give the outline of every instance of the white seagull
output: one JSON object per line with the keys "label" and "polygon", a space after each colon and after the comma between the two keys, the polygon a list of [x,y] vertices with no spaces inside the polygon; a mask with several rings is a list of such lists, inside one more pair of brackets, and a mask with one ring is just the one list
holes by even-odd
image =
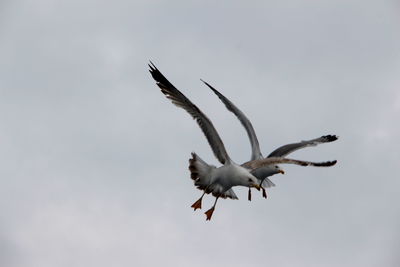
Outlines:
{"label": "white seagull", "polygon": [[[201,80],[204,83],[215,93],[224,104],[228,110],[232,112],[238,119],[246,130],[251,146],[251,160],[263,159],[264,157],[261,152],[259,143],[254,129],[250,121],[240,109],[236,107],[233,103],[216,89],[206,82]],[[276,157],[283,157],[300,149],[313,146],[324,143],[333,142],[339,138],[335,135],[326,135],[313,139],[284,145],[276,149],[267,156],[267,158]],[[263,197],[267,199],[267,195],[265,189],[276,185],[266,177],[279,173],[284,173],[284,171],[277,166],[269,165],[256,169],[251,172],[259,181],[263,193]],[[251,192],[249,187],[248,200],[251,200]]]}
{"label": "white seagull", "polygon": [[331,161],[318,163],[275,157],[251,161],[246,163],[242,166],[235,163],[229,156],[222,141],[213,125],[206,115],[167,80],[151,61],[149,65],[151,74],[164,95],[171,100],[173,104],[186,110],[199,125],[213,151],[215,156],[223,166],[217,167],[209,165],[199,158],[196,154],[192,153],[192,159],[189,160],[190,164],[189,169],[191,173],[191,178],[195,181],[195,185],[204,192],[200,199],[191,206],[195,209],[201,207],[201,201],[205,193],[211,193],[216,198],[212,207],[206,213],[206,220],[210,220],[215,209],[216,204],[219,197],[237,199],[236,195],[231,188],[234,186],[239,186],[254,187],[260,190],[260,186],[257,178],[251,174],[251,171],[264,166],[286,163],[304,166],[333,166],[337,161]]}

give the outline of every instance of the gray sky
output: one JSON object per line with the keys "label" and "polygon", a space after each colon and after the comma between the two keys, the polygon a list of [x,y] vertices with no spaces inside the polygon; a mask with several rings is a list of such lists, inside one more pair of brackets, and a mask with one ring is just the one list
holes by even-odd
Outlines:
{"label": "gray sky", "polygon": [[[373,1],[243,1],[76,1],[3,1],[0,5],[0,215],[0,265],[9,267],[132,266],[376,266],[398,266],[400,262],[400,195],[399,164],[400,66],[399,3],[393,0]],[[333,168],[306,168],[285,165],[286,175],[272,177],[277,187],[270,189],[267,201],[257,194],[248,203],[246,189],[236,189],[240,201],[220,200],[211,222],[206,222],[203,212],[214,202],[211,197],[205,198],[202,211],[193,212],[190,206],[202,193],[193,187],[187,168],[190,152],[194,151],[211,164],[218,164],[197,125],[184,111],[176,108],[161,94],[148,73],[147,64],[149,59],[212,119],[234,161],[241,162],[249,160],[250,148],[246,134],[237,120],[198,79],[203,78],[236,103],[250,118],[258,134],[262,150],[267,154],[279,145],[335,133],[341,137],[337,142],[297,152],[291,157],[308,160],[339,160]]]}

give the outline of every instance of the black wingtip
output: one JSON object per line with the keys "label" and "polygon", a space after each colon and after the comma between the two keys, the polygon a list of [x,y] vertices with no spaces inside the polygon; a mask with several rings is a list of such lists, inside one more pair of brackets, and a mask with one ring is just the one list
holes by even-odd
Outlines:
{"label": "black wingtip", "polygon": [[209,84],[207,82],[200,78],[200,82],[201,81],[211,89],[214,90],[214,88]]}
{"label": "black wingtip", "polygon": [[162,86],[164,85],[170,84],[169,82],[157,68],[151,60],[149,60],[149,64],[148,65],[150,69],[149,70],[150,73],[153,78],[156,82],[158,86],[162,89]]}
{"label": "black wingtip", "polygon": [[156,70],[157,70],[157,69],[151,60],[149,60],[150,63],[148,65],[150,69],[149,71],[152,73],[153,72]]}
{"label": "black wingtip", "polygon": [[207,82],[200,78],[201,81],[209,87],[214,90],[214,88],[209,84]]}
{"label": "black wingtip", "polygon": [[201,79],[200,79],[203,83],[207,85],[212,91],[220,97],[221,95],[219,91],[218,91],[208,83]]}
{"label": "black wingtip", "polygon": [[334,161],[330,161],[318,163],[314,166],[324,167],[327,167],[335,165],[337,162],[337,160],[332,160]]}
{"label": "black wingtip", "polygon": [[337,140],[338,138],[338,136],[334,135],[326,135],[322,137],[328,141],[326,142],[332,142]]}

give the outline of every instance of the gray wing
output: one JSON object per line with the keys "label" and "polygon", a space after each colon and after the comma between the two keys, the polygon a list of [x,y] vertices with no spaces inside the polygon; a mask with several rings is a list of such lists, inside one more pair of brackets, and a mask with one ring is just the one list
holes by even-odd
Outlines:
{"label": "gray wing", "polygon": [[223,164],[231,161],[227,153],[223,143],[215,128],[211,122],[204,113],[187,98],[165,78],[161,72],[156,68],[151,61],[149,65],[150,69],[149,71],[164,95],[171,100],[173,104],[187,111],[198,124],[207,139],[209,144],[211,147],[216,158]]}
{"label": "gray wing", "polygon": [[338,139],[339,138],[335,135],[324,135],[326,136],[321,136],[321,137],[306,141],[302,141],[297,143],[288,144],[280,147],[275,150],[269,154],[267,158],[274,157],[283,157],[295,151],[303,148],[312,146],[316,146],[319,144],[325,143],[332,142]]}
{"label": "gray wing", "polygon": [[261,153],[259,143],[254,129],[249,119],[245,116],[243,112],[236,107],[233,103],[218,91],[205,81],[201,80],[203,82],[214,92],[225,105],[228,110],[235,114],[245,129],[248,135],[251,144],[252,150],[251,160],[259,159],[263,157]]}
{"label": "gray wing", "polygon": [[286,158],[276,157],[269,157],[271,158],[267,158],[256,160],[250,161],[243,164],[241,165],[244,167],[252,171],[252,170],[257,169],[261,167],[272,165],[283,164],[294,164],[302,166],[326,167],[332,166],[336,164],[336,160],[332,161],[320,162],[314,162],[304,161]]}

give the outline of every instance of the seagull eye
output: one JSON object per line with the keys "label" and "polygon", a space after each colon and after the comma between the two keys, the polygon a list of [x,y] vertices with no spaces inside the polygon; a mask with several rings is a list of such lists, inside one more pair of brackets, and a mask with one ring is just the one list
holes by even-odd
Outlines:
{"label": "seagull eye", "polygon": [[252,182],[252,179],[248,179],[248,182]]}

